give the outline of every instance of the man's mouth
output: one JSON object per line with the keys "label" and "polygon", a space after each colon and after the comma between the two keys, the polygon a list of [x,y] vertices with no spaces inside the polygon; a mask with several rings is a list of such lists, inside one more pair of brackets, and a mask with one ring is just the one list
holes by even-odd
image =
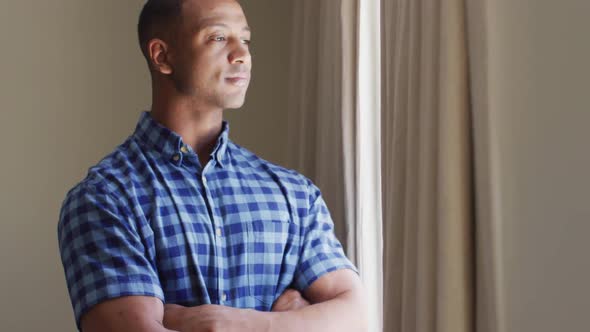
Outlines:
{"label": "man's mouth", "polygon": [[238,86],[245,86],[248,84],[249,80],[250,79],[246,76],[235,76],[231,77],[227,77],[225,80],[229,83]]}

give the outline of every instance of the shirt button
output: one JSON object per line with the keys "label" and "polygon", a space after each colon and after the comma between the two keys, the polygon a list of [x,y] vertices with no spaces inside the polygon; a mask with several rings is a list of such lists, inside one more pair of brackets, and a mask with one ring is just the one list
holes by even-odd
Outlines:
{"label": "shirt button", "polygon": [[222,236],[222,231],[220,227],[217,227],[216,232],[217,236],[220,237]]}
{"label": "shirt button", "polygon": [[188,149],[184,144],[181,148],[181,152],[184,153],[188,153]]}
{"label": "shirt button", "polygon": [[176,154],[172,157],[173,161],[178,162],[180,160],[180,156],[177,154]]}
{"label": "shirt button", "polygon": [[223,293],[222,296],[222,300],[224,303],[227,299],[227,297],[226,293]]}

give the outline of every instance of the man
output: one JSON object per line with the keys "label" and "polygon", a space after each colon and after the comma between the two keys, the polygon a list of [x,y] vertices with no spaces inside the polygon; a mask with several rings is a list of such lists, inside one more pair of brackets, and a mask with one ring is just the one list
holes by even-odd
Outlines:
{"label": "man", "polygon": [[249,50],[250,30],[240,5],[234,0],[149,0],[142,11],[138,27],[141,48],[151,71],[153,97],[151,111],[142,114],[135,132],[113,152],[89,170],[87,177],[69,192],[62,207],[58,229],[61,256],[78,327],[85,332],[102,331],[307,331],[363,331],[365,327],[363,288],[354,267],[345,256],[333,232],[333,222],[317,187],[301,175],[263,160],[228,139],[228,123],[222,120],[223,110],[241,107],[249,84],[252,61]]}

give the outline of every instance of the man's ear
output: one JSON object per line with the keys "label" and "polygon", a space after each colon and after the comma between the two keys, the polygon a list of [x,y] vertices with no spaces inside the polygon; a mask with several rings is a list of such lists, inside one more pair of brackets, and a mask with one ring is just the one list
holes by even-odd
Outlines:
{"label": "man's ear", "polygon": [[173,68],[170,59],[170,49],[168,44],[162,40],[157,38],[149,41],[147,47],[149,58],[150,64],[153,70],[162,74],[167,75],[171,74],[173,72]]}

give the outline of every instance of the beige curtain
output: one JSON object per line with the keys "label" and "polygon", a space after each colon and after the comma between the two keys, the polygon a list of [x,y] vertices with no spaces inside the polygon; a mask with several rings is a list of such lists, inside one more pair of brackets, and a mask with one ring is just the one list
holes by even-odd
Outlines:
{"label": "beige curtain", "polygon": [[318,185],[330,210],[335,226],[335,233],[342,243],[349,258],[356,263],[356,212],[355,141],[356,69],[356,1],[350,0],[319,1],[315,0],[298,0],[292,2],[293,16],[291,38],[291,59],[289,79],[288,142],[291,149],[288,165],[309,177]]}
{"label": "beige curtain", "polygon": [[[328,1],[298,0],[293,2],[293,12],[289,108],[289,141],[292,148],[290,166],[309,176],[322,190],[333,216],[337,234],[353,261],[361,266],[361,274],[376,285],[367,284],[371,308],[376,311],[371,331],[432,332],[503,331],[499,312],[500,294],[498,229],[493,149],[487,110],[485,0],[332,0]],[[366,9],[375,4],[370,1],[381,1],[381,111],[363,104],[372,93],[358,86],[367,78],[358,59],[367,54],[358,49],[373,35],[363,35],[362,22],[367,22]],[[373,174],[370,166],[359,167],[359,157],[370,148],[361,144],[363,135],[371,135],[366,128],[359,128],[359,119],[372,111],[382,113],[374,133],[381,133],[380,163]],[[381,177],[381,199],[382,219],[366,220],[367,209],[374,209],[358,193],[366,189],[366,182]],[[379,250],[383,264],[363,264],[371,259],[367,249]]]}
{"label": "beige curtain", "polygon": [[488,178],[490,157],[485,128],[485,76],[483,63],[485,31],[481,30],[483,15],[483,6],[472,3],[467,11],[467,0],[382,0],[383,81],[382,90],[382,132],[384,272],[384,331],[433,332],[497,331],[495,261],[493,202],[493,189]]}
{"label": "beige curtain", "polygon": [[[373,50],[372,46],[379,45],[379,39],[375,37],[374,32],[379,32],[379,24],[374,18],[379,18],[378,1],[372,0],[372,4],[355,0],[298,0],[293,2],[292,62],[290,75],[289,142],[293,152],[290,166],[308,176],[320,187],[333,217],[336,234],[341,241],[349,258],[358,266],[361,278],[365,285],[368,309],[370,316],[369,332],[378,332],[382,330],[381,208],[380,203],[380,153],[378,127],[379,108],[378,89],[372,88],[380,81],[371,77],[380,70],[374,60],[380,58],[379,49]],[[367,59],[368,69],[360,67],[359,58]],[[363,39],[362,34],[372,37]]]}

